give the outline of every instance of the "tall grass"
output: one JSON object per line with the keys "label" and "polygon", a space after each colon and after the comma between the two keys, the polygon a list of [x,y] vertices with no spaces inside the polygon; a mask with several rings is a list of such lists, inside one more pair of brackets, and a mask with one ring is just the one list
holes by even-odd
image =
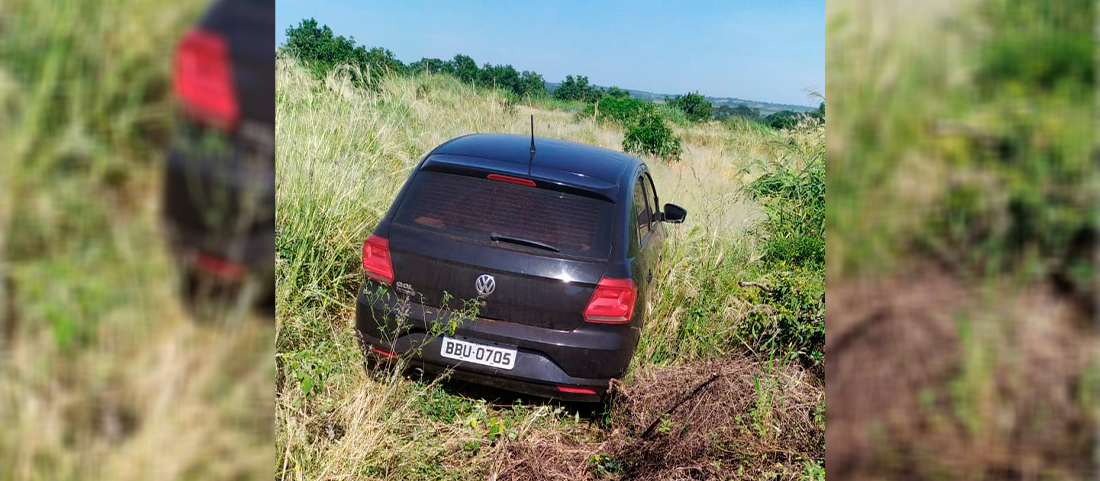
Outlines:
{"label": "tall grass", "polygon": [[[518,444],[547,437],[569,437],[589,449],[599,449],[600,430],[560,405],[526,401],[505,404],[440,385],[408,380],[384,370],[366,373],[352,332],[355,296],[361,277],[361,243],[370,233],[421,156],[448,139],[473,132],[529,133],[528,116],[534,114],[536,135],[571,140],[618,150],[624,132],[544,103],[518,103],[497,91],[476,88],[444,75],[418,74],[385,78],[372,89],[357,89],[339,70],[318,81],[291,58],[279,58],[277,72],[277,344],[281,370],[278,409],[279,477],[286,479],[310,479],[326,476],[420,477],[430,479],[468,479],[506,473],[503,461]],[[757,294],[736,284],[767,276],[753,227],[767,216],[743,187],[790,151],[782,145],[821,142],[817,131],[733,131],[713,122],[684,128],[684,162],[669,165],[658,159],[648,159],[661,201],[682,205],[690,212],[684,225],[671,225],[662,271],[655,274],[655,296],[631,373],[647,366],[681,364],[747,353],[738,331]],[[321,388],[315,388],[315,379],[325,379]]]}
{"label": "tall grass", "polygon": [[111,0],[103,2],[44,2],[13,0],[0,3],[0,142],[6,159],[0,163],[0,292],[0,456],[0,479],[41,480],[242,479],[269,466],[270,417],[263,408],[274,363],[269,355],[272,333],[260,322],[226,330],[193,324],[178,304],[174,270],[158,226],[159,159],[173,123],[169,84],[172,50],[186,28],[196,21],[205,2],[173,3],[150,0]]}
{"label": "tall grass", "polygon": [[[863,1],[830,2],[826,76],[831,128],[826,144],[828,279],[830,290],[830,400],[835,399],[829,433],[837,476],[850,478],[967,479],[1016,478],[1083,479],[1095,473],[1096,385],[1095,276],[1096,188],[1094,128],[1094,1],[1063,2],[971,0],[914,5]],[[869,399],[863,392],[890,393]]]}

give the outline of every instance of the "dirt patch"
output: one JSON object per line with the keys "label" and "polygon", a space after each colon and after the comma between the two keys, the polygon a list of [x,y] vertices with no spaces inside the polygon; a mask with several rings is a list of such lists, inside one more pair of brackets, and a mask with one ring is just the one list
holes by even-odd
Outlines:
{"label": "dirt patch", "polygon": [[726,479],[733,475],[745,479],[796,479],[804,472],[804,462],[824,458],[823,388],[817,378],[797,365],[767,367],[743,357],[730,357],[708,362],[672,367],[647,367],[638,372],[629,384],[615,384],[610,424],[595,441],[538,434],[513,442],[499,450],[497,479],[635,479],[639,480]]}
{"label": "dirt patch", "polygon": [[828,290],[826,351],[829,407],[827,436],[829,476],[844,479],[1018,479],[1083,478],[1093,473],[1092,448],[1096,423],[1090,408],[1096,387],[1085,381],[1096,356],[1097,336],[1075,303],[1046,285],[1020,287],[1004,282],[964,282],[952,275],[934,272],[917,273],[886,279],[867,279],[841,285],[831,284]]}

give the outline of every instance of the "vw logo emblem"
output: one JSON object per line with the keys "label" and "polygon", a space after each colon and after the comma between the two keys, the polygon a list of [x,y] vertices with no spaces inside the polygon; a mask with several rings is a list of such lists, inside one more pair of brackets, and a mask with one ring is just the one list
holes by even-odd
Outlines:
{"label": "vw logo emblem", "polygon": [[479,297],[484,297],[493,293],[495,289],[495,281],[493,277],[487,274],[483,274],[476,279],[475,286]]}

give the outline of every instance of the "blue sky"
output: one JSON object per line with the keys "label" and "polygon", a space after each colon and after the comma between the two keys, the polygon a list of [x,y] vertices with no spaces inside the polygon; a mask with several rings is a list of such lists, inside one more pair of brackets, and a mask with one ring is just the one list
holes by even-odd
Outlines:
{"label": "blue sky", "polygon": [[535,70],[548,81],[559,82],[567,75],[586,75],[593,84],[673,94],[697,90],[706,95],[815,106],[818,101],[808,98],[805,89],[824,90],[824,1],[787,1],[743,0],[684,2],[642,0],[597,2],[558,0],[551,2],[505,1],[459,2],[432,1],[314,0],[276,0],[276,47],[285,41],[285,29],[310,16],[332,28],[337,35],[352,36],[358,45],[387,47],[405,64],[428,56],[447,60],[459,53],[469,55],[479,64],[511,64],[518,70]]}

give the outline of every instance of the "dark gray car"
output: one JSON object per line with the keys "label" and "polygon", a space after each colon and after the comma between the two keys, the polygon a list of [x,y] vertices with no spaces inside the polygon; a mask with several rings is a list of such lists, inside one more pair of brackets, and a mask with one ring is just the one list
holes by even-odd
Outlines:
{"label": "dark gray car", "polygon": [[269,0],[220,0],[213,2],[197,24],[182,38],[175,55],[173,87],[180,114],[165,166],[162,220],[172,252],[179,266],[186,302],[191,303],[237,298],[245,284],[252,287],[249,301],[273,300],[275,244],[275,161],[274,130],[275,54],[269,43],[274,26],[274,4]]}
{"label": "dark gray car", "polygon": [[[687,212],[671,203],[659,209],[659,197],[644,161],[626,154],[578,143],[538,138],[513,135],[481,134],[456,138],[437,147],[419,162],[387,213],[364,244],[365,279],[357,301],[356,324],[368,355],[390,357],[415,349],[414,363],[433,373],[454,366],[453,377],[528,394],[578,401],[599,401],[605,393],[610,379],[621,377],[629,365],[640,336],[654,273],[661,256],[666,235],[664,222],[681,223]],[[433,336],[432,323],[449,321],[462,301],[474,299],[481,304],[475,319],[467,319],[451,334]],[[453,301],[444,307],[445,292]]]}

